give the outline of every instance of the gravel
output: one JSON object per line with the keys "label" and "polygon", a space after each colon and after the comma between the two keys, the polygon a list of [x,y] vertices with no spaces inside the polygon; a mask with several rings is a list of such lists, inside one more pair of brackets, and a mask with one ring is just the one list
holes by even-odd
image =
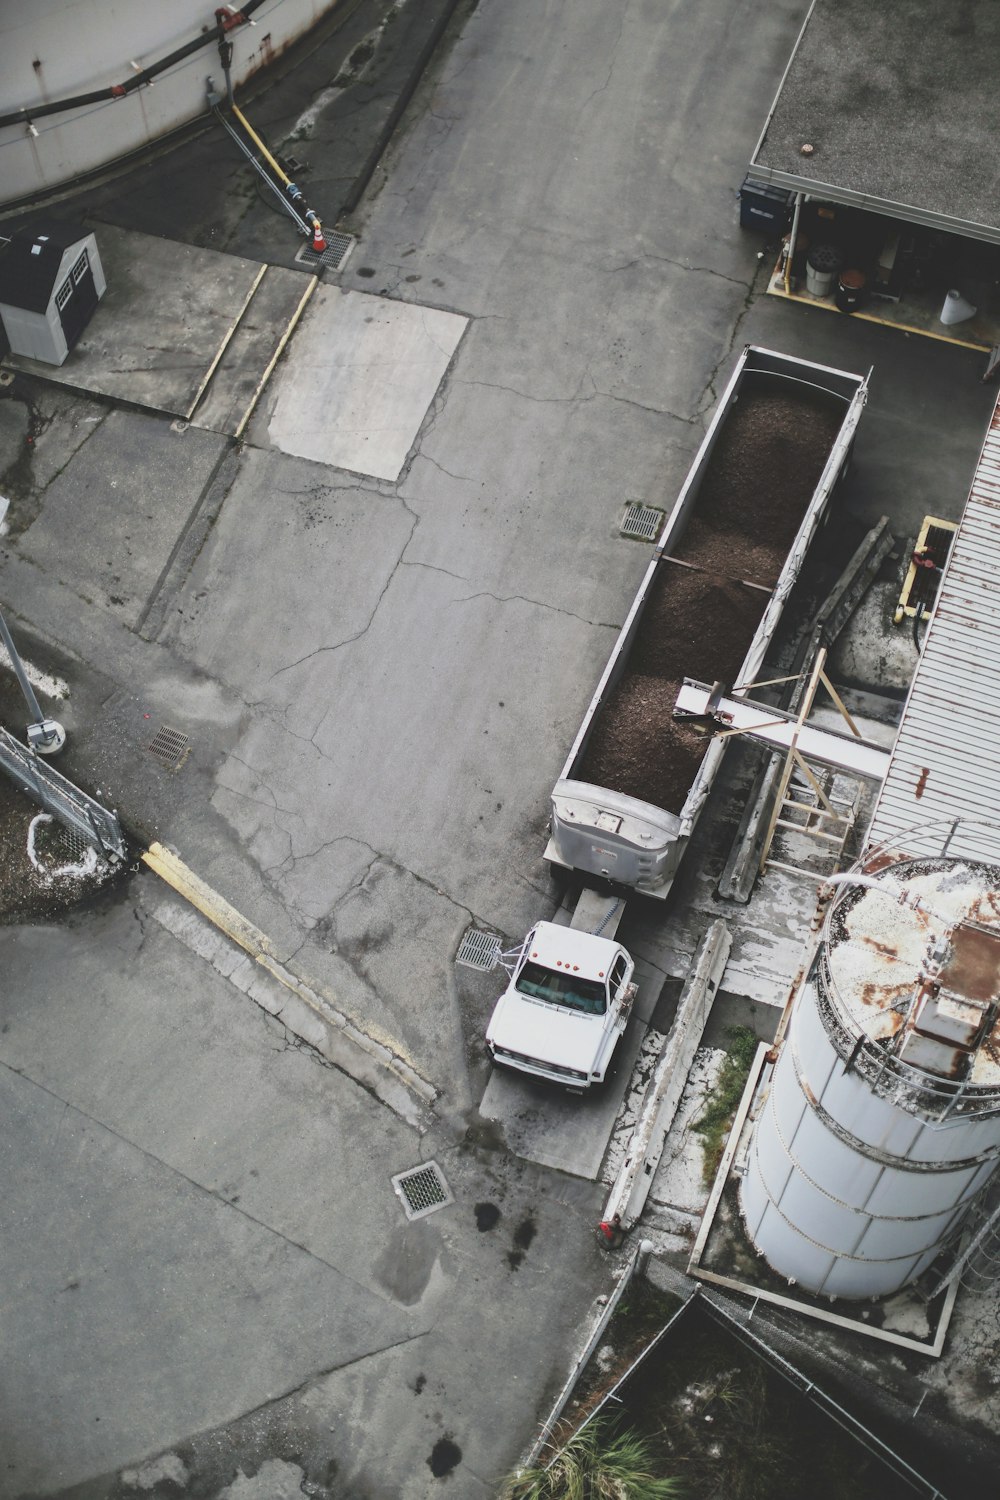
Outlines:
{"label": "gravel", "polygon": [[0,925],[15,925],[51,919],[90,900],[128,872],[127,864],[114,868],[102,860],[82,840],[46,814],[11,781],[0,774]]}

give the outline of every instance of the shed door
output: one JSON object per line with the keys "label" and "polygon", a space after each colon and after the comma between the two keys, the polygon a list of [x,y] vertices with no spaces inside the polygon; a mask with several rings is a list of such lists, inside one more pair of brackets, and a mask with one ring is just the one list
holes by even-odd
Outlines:
{"label": "shed door", "polygon": [[98,297],[88,253],[84,250],[56,294],[56,302],[61,324],[68,348],[72,348],[89,321],[98,303]]}

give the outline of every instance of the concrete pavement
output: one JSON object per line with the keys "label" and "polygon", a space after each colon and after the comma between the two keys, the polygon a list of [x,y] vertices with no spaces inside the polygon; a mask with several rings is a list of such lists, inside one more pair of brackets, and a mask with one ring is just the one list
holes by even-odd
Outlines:
{"label": "concrete pavement", "polygon": [[[571,1360],[576,1329],[611,1272],[589,1233],[602,1205],[595,1185],[516,1157],[477,1109],[489,1073],[481,1036],[498,983],[451,965],[470,920],[514,937],[558,903],[541,858],[549,792],[648,557],[617,533],[624,500],[670,503],[699,440],[720,379],[749,340],[857,371],[876,365],[843,524],[862,531],[891,503],[899,522],[960,511],[990,404],[975,357],[763,298],[757,241],[737,229],[734,193],[806,6],[796,0],[751,13],[735,3],[545,7],[519,0],[465,11],[352,226],[360,242],[336,285],[470,322],[447,358],[398,479],[373,479],[281,450],[281,409],[304,378],[294,340],[239,449],[213,434],[32,385],[44,425],[25,460],[28,409],[0,404],[14,525],[3,552],[0,599],[71,684],[64,770],[110,792],[140,835],[167,843],[362,1028],[390,1038],[442,1094],[426,1129],[405,1120],[292,1036],[154,913],[166,895],[140,874],[114,899],[58,925],[4,929],[7,1176],[18,1211],[10,1246],[18,1292],[3,1308],[17,1444],[0,1495],[153,1495],[235,1493],[239,1470],[274,1488],[300,1475],[327,1496],[488,1495],[526,1443]],[[227,247],[288,264],[298,244],[280,219],[228,200],[217,208]],[[391,1189],[391,1175],[433,1158],[456,1202],[411,1225]],[[673,973],[666,914],[630,908],[621,931],[657,974]],[[143,748],[160,722],[191,735],[183,769],[166,773]],[[203,186],[168,166],[154,180],[195,217]],[[135,224],[136,198],[124,195],[116,222]]]}

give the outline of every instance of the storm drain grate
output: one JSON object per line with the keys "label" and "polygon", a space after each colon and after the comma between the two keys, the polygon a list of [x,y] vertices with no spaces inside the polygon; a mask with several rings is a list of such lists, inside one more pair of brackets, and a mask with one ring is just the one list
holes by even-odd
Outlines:
{"label": "storm drain grate", "polygon": [[662,509],[646,506],[639,502],[630,502],[626,506],[620,529],[623,536],[649,541],[654,540],[658,533],[665,514]]}
{"label": "storm drain grate", "polygon": [[454,1201],[442,1172],[437,1163],[432,1161],[392,1177],[392,1185],[403,1204],[407,1219],[412,1221],[421,1218]]}
{"label": "storm drain grate", "polygon": [[180,769],[187,757],[190,747],[189,736],[166,726],[161,726],[147,747],[148,752],[154,756],[171,771]]}
{"label": "storm drain grate", "polygon": [[325,232],[326,248],[318,253],[309,245],[305,245],[296,253],[295,260],[299,263],[314,268],[320,266],[336,271],[342,270],[356,243],[356,238],[352,235],[337,231]]}
{"label": "storm drain grate", "polygon": [[498,935],[484,931],[470,928],[463,937],[456,955],[456,962],[482,972],[488,972],[495,967],[501,951],[502,941]]}

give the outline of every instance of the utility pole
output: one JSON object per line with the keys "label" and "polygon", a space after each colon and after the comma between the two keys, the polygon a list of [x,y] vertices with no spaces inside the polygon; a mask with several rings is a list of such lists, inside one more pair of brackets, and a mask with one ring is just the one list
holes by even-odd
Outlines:
{"label": "utility pole", "polygon": [[[65,729],[58,721],[44,716],[28,678],[3,616],[0,611],[0,639],[7,652],[32,717],[26,728],[27,743],[31,749],[46,755],[53,754],[62,748],[66,739]],[[0,496],[0,525],[4,519],[10,503],[6,498]]]}

